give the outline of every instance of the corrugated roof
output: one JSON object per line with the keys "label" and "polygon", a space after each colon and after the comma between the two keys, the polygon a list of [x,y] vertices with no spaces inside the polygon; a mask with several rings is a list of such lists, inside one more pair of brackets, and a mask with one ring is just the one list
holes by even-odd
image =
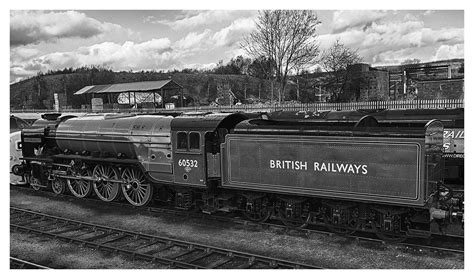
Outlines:
{"label": "corrugated roof", "polygon": [[170,79],[165,80],[151,81],[137,82],[127,83],[107,84],[103,85],[87,86],[74,93],[74,95],[86,94],[97,93],[114,93],[133,92],[137,92],[156,91],[161,89],[167,85],[171,88],[183,88],[178,84]]}
{"label": "corrugated roof", "polygon": [[77,95],[82,94],[86,92],[90,89],[94,87],[95,86],[86,86],[84,87],[78,91],[73,94]]}

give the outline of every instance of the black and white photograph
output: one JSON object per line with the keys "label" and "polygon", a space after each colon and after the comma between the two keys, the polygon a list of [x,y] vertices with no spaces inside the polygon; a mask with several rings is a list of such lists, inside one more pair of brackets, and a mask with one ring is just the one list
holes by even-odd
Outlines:
{"label": "black and white photograph", "polygon": [[224,275],[209,270],[268,270],[272,269],[305,270],[304,275],[319,276],[306,270],[451,270],[465,271],[465,164],[464,160],[465,20],[469,14],[463,7],[433,8],[437,5],[383,9],[373,6],[337,5],[319,8],[317,3],[291,6],[217,7],[206,5],[151,6],[94,8],[93,3],[88,8],[10,7],[5,24],[9,24],[9,175],[9,195],[5,195],[5,245],[9,255],[9,274],[22,275],[17,269],[126,270],[205,269],[210,276]]}

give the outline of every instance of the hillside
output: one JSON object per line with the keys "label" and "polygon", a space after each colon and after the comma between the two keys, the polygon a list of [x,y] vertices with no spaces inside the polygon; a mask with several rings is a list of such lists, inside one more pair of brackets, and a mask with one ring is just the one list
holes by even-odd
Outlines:
{"label": "hillside", "polygon": [[[74,108],[80,108],[85,102],[82,96],[75,96],[72,94],[85,86],[92,85],[145,81],[168,79],[170,77],[184,88],[184,95],[193,100],[193,105],[206,105],[215,100],[218,96],[218,88],[230,88],[239,100],[250,100],[259,98],[265,101],[271,99],[271,82],[253,77],[244,75],[224,75],[195,73],[197,74],[177,73],[139,72],[115,72],[108,70],[89,69],[78,72],[44,75],[37,76],[10,85],[10,107],[13,109],[51,109],[53,106],[54,93],[66,94],[67,106]],[[287,99],[290,94],[294,94],[294,86],[288,86],[286,93]],[[273,100],[277,100],[277,84],[275,84]]]}
{"label": "hillside", "polygon": [[[85,97],[72,95],[85,86],[93,85],[172,79],[184,88],[183,93],[191,102],[187,105],[208,105],[230,89],[238,100],[244,103],[260,99],[261,102],[278,101],[278,84],[274,84],[272,97],[272,85],[270,81],[247,75],[177,72],[168,73],[154,72],[115,72],[109,69],[90,67],[85,67],[77,69],[66,69],[46,74],[42,74],[10,85],[10,108],[15,109],[53,109],[54,93],[62,94],[60,104],[69,108],[78,108],[87,103]],[[416,88],[420,99],[462,98],[464,91],[464,59],[452,59],[448,60],[406,65],[383,66],[370,68],[385,72],[386,81],[389,85],[383,93],[385,99],[392,98],[406,97],[400,91],[407,86],[402,86],[403,79],[407,80],[408,85]],[[329,73],[323,72],[307,73],[298,77],[291,77],[285,92],[283,100],[297,100],[304,103],[318,101],[317,95],[325,92],[325,87],[334,85],[331,79],[325,80]],[[362,87],[358,88],[349,88],[347,94],[354,96],[367,89]],[[384,80],[378,77],[372,81],[378,83]],[[170,96],[166,96],[165,102],[170,102]],[[297,96],[297,81],[299,88],[299,96]]]}

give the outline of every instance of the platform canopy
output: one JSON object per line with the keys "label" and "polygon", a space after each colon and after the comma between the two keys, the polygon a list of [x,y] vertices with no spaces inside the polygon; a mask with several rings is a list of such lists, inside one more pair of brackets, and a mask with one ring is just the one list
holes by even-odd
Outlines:
{"label": "platform canopy", "polygon": [[167,80],[150,81],[138,82],[126,83],[108,84],[102,85],[86,86],[78,91],[73,94],[75,95],[89,94],[114,93],[137,92],[157,92],[161,90],[182,89],[182,86],[178,84],[171,79],[165,79]]}

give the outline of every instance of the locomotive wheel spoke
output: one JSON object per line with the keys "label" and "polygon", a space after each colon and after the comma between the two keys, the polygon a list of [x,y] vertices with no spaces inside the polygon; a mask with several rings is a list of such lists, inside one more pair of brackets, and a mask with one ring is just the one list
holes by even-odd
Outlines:
{"label": "locomotive wheel spoke", "polygon": [[122,192],[124,196],[128,202],[135,206],[143,206],[147,204],[151,201],[153,194],[153,188],[147,181],[144,174],[140,170],[133,168],[125,168],[121,176],[125,183],[122,186]]}
{"label": "locomotive wheel spoke", "polygon": [[97,181],[93,183],[93,187],[94,191],[99,198],[104,201],[108,202],[116,200],[120,197],[120,183],[113,183],[106,180],[118,180],[119,176],[118,171],[114,168],[110,166],[105,166],[100,164],[96,165],[93,171],[93,176]]}
{"label": "locomotive wheel spoke", "polygon": [[[86,180],[80,179],[67,179],[68,188],[73,195],[77,197],[82,198],[89,196],[92,192],[93,191],[92,182]],[[78,171],[78,175],[83,176],[90,176],[90,171],[87,169],[80,169],[82,170]]]}

